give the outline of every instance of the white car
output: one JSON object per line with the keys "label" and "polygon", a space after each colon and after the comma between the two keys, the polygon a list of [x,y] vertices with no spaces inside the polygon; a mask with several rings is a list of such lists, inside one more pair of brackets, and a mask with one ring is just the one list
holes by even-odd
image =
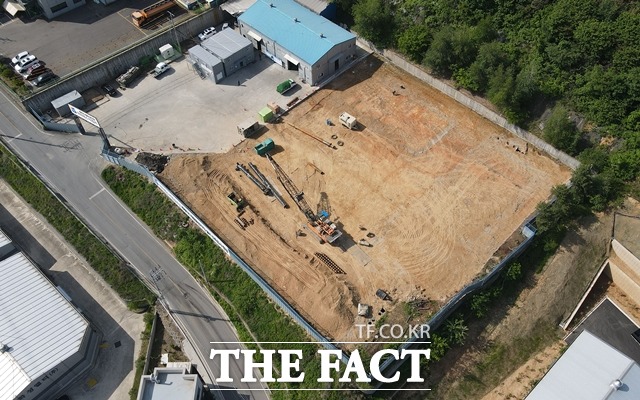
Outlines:
{"label": "white car", "polygon": [[19,63],[19,61],[30,55],[29,52],[25,51],[23,51],[16,55],[11,61],[13,65],[15,65]]}
{"label": "white car", "polygon": [[34,57],[34,58],[27,62],[23,63],[22,62],[15,66],[15,71],[20,74],[27,72],[30,67],[39,62],[39,60],[38,59]]}
{"label": "white car", "polygon": [[201,41],[203,41],[209,38],[215,34],[217,32],[216,31],[215,27],[210,27],[208,28],[207,28],[200,34],[198,36]]}

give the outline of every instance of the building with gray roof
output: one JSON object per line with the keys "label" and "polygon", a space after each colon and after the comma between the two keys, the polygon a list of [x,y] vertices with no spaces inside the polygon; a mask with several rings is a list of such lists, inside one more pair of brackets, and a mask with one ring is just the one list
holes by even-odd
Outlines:
{"label": "building with gray roof", "polygon": [[0,400],[18,400],[51,399],[80,374],[90,367],[97,350],[98,336],[86,320],[23,253],[15,253],[0,260]]}
{"label": "building with gray roof", "polygon": [[255,61],[254,49],[250,41],[232,29],[226,28],[202,42],[200,46],[221,60],[226,78],[243,67]]}
{"label": "building with gray roof", "polygon": [[200,400],[203,396],[203,382],[198,374],[194,373],[192,364],[188,363],[169,363],[167,367],[159,368],[155,368],[153,374],[142,376],[137,398],[137,400]]}
{"label": "building with gray roof", "polygon": [[627,356],[585,330],[558,360],[526,398],[526,400],[565,400],[569,399],[592,400],[628,400],[640,398],[640,366]]}

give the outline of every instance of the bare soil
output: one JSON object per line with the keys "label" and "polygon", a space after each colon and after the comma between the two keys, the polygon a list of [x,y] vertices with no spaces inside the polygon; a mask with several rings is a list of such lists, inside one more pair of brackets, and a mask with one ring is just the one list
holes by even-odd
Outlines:
{"label": "bare soil", "polygon": [[[357,302],[372,304],[375,311],[384,305],[388,310],[412,297],[430,298],[441,304],[479,274],[489,259],[533,211],[537,203],[548,197],[552,186],[567,181],[571,172],[506,132],[418,80],[371,56],[293,109],[276,124],[269,124],[259,137],[246,140],[226,154],[173,156],[160,177],[213,228],[216,232],[318,328],[336,340],[356,340]],[[311,206],[327,210],[344,234],[338,245],[319,244],[308,231],[305,218],[279,184],[269,161],[254,154],[253,147],[268,137],[276,141],[273,157],[291,177]],[[291,207],[287,209],[265,195],[235,168],[236,163],[254,163],[283,194]],[[233,190],[250,203],[242,217],[255,223],[242,229],[234,221],[237,212],[225,197]],[[345,111],[358,118],[359,129],[352,131],[338,124],[338,115]],[[313,253],[326,253],[346,274],[336,274],[317,260]],[[393,299],[390,304],[374,297],[377,288],[387,289]],[[371,247],[357,245],[359,239],[366,239]],[[333,144],[332,149],[307,134]]]}

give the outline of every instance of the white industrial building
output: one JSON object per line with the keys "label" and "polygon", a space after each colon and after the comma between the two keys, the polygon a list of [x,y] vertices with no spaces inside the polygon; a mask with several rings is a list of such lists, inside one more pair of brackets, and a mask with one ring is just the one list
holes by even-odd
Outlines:
{"label": "white industrial building", "polygon": [[193,364],[188,363],[168,363],[167,367],[159,368],[155,368],[153,374],[142,376],[138,393],[137,400],[199,400],[203,398],[203,383],[199,375],[194,372]]}
{"label": "white industrial building", "polygon": [[253,46],[283,68],[298,71],[299,78],[304,82],[314,85],[329,78],[341,70],[356,57],[356,36],[293,0],[258,0],[238,18],[240,33],[252,42]]}
{"label": "white industrial building", "polygon": [[585,330],[574,342],[554,365],[526,398],[526,400],[566,400],[570,399],[589,400],[633,400],[640,399],[640,366],[631,359],[611,346]]}
{"label": "white industrial building", "polygon": [[[90,367],[97,350],[98,335],[90,326],[88,322],[24,254],[15,251],[0,258],[0,400],[16,400],[53,399],[59,393],[75,378]],[[7,247],[6,238],[3,233],[0,237],[0,249]]]}

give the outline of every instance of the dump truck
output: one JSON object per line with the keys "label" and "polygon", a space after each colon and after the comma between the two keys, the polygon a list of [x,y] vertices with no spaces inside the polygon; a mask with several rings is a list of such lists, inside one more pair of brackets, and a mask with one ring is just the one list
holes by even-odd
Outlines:
{"label": "dump truck", "polygon": [[339,119],[341,124],[346,127],[350,129],[355,129],[357,126],[357,122],[356,118],[345,112],[344,112],[340,114]]}
{"label": "dump truck", "polygon": [[131,82],[140,75],[142,71],[139,67],[133,66],[124,73],[117,78],[116,77],[116,81],[119,85],[121,89],[126,89]]}
{"label": "dump truck", "polygon": [[175,6],[177,4],[172,0],[162,0],[139,10],[134,11],[131,15],[134,24],[138,27],[142,27],[162,17],[163,13],[168,10]]}
{"label": "dump truck", "polygon": [[165,72],[169,70],[170,68],[168,64],[164,62],[159,62],[156,66],[150,73],[150,75],[156,78],[157,78]]}
{"label": "dump truck", "polygon": [[279,94],[284,94],[296,86],[297,84],[294,80],[290,79],[287,80],[279,84],[276,89]]}

